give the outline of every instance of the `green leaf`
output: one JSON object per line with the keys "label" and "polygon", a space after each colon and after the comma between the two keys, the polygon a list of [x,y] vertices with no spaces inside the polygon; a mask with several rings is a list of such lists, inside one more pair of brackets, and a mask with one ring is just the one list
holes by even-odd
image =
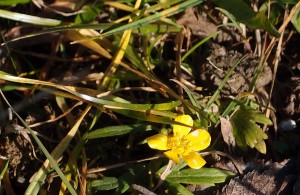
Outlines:
{"label": "green leaf", "polygon": [[20,4],[25,4],[30,2],[32,0],[1,0],[0,2],[0,6],[8,6]]}
{"label": "green leaf", "polygon": [[105,137],[110,137],[119,135],[123,135],[134,131],[142,131],[151,130],[152,128],[152,126],[151,125],[139,124],[135,124],[133,125],[125,125],[115,126],[105,127],[100,129],[94,130],[88,133],[86,137],[88,139],[93,139]]}
{"label": "green leaf", "polygon": [[262,4],[258,11],[267,12],[269,7],[270,5],[270,11],[268,19],[273,25],[277,25],[278,24],[281,19],[282,21],[282,16],[284,12],[285,7],[285,3],[284,6],[281,6],[280,3],[274,3],[268,4],[270,3],[266,1],[264,4]]}
{"label": "green leaf", "polygon": [[[116,189],[115,194],[123,194],[129,189],[132,184],[137,184],[142,186],[146,186],[149,182],[148,175],[148,170],[145,165],[139,164],[137,164],[130,167],[127,172],[126,172],[120,177],[119,182],[119,187]],[[141,179],[142,178],[144,179]]]}
{"label": "green leaf", "polygon": [[265,154],[266,152],[266,145],[264,141],[265,140],[260,140],[256,143],[255,147],[259,152]]}
{"label": "green leaf", "polygon": [[86,5],[81,9],[84,11],[84,12],[77,15],[75,19],[75,24],[85,24],[92,23],[98,15],[99,14],[101,10],[98,8],[94,6]]}
{"label": "green leaf", "polygon": [[89,194],[93,194],[98,191],[102,190],[109,190],[117,188],[119,184],[118,179],[114,177],[104,177],[103,179],[99,180],[94,180],[89,182],[87,188],[88,188],[88,192]]}
{"label": "green leaf", "polygon": [[225,0],[227,1],[221,0],[214,0],[217,5],[231,13],[236,19],[239,22],[243,23],[247,26],[254,29],[263,29],[270,33],[272,35],[276,37],[279,37],[280,35],[273,25],[271,23],[267,18],[263,12],[254,12],[252,8],[242,0]]}
{"label": "green leaf", "polygon": [[256,147],[255,148],[260,152],[264,154],[266,153],[266,146],[264,140],[268,138],[267,134],[263,132],[263,130],[255,123],[258,123],[270,125],[272,124],[271,120],[266,117],[262,114],[255,110],[243,106],[238,109],[234,114],[230,120],[231,123],[233,128],[233,134],[236,141],[237,145],[243,149],[246,149],[246,145],[250,146],[252,148]]}
{"label": "green leaf", "polygon": [[291,22],[294,26],[298,33],[300,33],[300,9],[298,9],[295,14],[291,20]]}
{"label": "green leaf", "polygon": [[232,172],[220,169],[212,168],[203,168],[199,169],[185,169],[177,172],[173,172],[167,177],[167,181],[174,183],[194,184],[203,185],[210,185],[212,186],[216,184],[216,183],[220,183],[224,182],[227,178],[234,176]]}
{"label": "green leaf", "polygon": [[119,185],[114,194],[116,195],[123,194],[130,188],[130,184],[125,180],[121,178],[119,182]]}
{"label": "green leaf", "polygon": [[272,121],[263,114],[254,110],[250,110],[252,111],[248,113],[249,115],[250,120],[256,121],[258,123],[262,124],[271,125],[273,124]]}
{"label": "green leaf", "polygon": [[178,183],[169,182],[167,179],[164,183],[164,187],[165,186],[170,190],[170,194],[174,194],[187,195],[193,195],[193,193],[191,192],[182,185]]}

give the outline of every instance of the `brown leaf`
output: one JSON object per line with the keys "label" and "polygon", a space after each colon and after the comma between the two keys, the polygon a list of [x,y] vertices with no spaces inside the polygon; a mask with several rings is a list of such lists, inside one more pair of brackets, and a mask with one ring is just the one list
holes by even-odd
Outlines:
{"label": "brown leaf", "polygon": [[230,121],[225,118],[220,116],[221,127],[221,131],[223,138],[224,141],[227,145],[232,146],[234,147],[235,145],[235,140],[233,136],[232,130],[232,126],[230,122]]}

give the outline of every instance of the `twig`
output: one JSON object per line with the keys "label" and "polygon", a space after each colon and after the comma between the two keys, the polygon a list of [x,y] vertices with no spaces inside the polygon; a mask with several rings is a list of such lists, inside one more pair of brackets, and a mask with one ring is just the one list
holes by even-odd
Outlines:
{"label": "twig", "polygon": [[112,169],[117,168],[128,165],[129,164],[137,163],[142,162],[153,160],[165,157],[164,155],[157,155],[152,157],[139,160],[135,160],[122,163],[118,163],[116,164],[103,167],[98,168],[94,168],[87,170],[87,174],[103,172],[104,171]]}
{"label": "twig", "polygon": [[200,152],[199,154],[202,156],[204,156],[212,154],[218,154],[218,155],[226,157],[230,159],[233,163],[240,175],[241,174],[242,176],[243,172],[243,169],[244,171],[245,167],[241,167],[237,161],[230,155],[220,151],[211,151],[207,152]]}
{"label": "twig", "polygon": [[55,118],[51,119],[50,119],[46,121],[35,123],[31,125],[28,126],[31,128],[43,125],[49,123],[54,122],[62,118],[68,114],[76,107],[80,105],[82,105],[83,102],[81,101],[79,101],[65,112],[59,116]]}
{"label": "twig", "polygon": [[142,186],[136,184],[132,184],[133,189],[134,189],[142,193],[142,195],[156,195],[156,193],[152,192],[146,188]]}
{"label": "twig", "polygon": [[[255,32],[256,43],[257,55],[260,57],[262,54],[262,45],[261,38],[260,29],[256,29]],[[254,12],[255,10],[257,13],[258,9],[258,5],[257,7],[258,1],[255,1],[255,3],[253,5]]]}
{"label": "twig", "polygon": [[161,186],[166,179],[168,175],[173,171],[171,170],[174,165],[174,162],[171,160],[169,160],[168,164],[165,170],[161,175],[159,180],[153,190],[154,191]]}

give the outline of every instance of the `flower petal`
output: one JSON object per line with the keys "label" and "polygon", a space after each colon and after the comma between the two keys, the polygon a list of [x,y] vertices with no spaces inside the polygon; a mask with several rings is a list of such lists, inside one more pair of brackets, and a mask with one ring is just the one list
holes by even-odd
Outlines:
{"label": "flower petal", "polygon": [[[173,133],[176,134],[182,135],[184,136],[188,134],[190,132],[191,128],[186,126],[178,125],[174,125],[173,128]],[[176,123],[177,122],[185,124],[189,126],[193,126],[193,119],[188,115],[181,115],[175,118]]]}
{"label": "flower petal", "polygon": [[172,151],[174,150],[170,150],[166,152],[163,153],[168,157],[168,158],[172,160],[176,163],[180,162],[179,161],[178,154],[174,152]]}
{"label": "flower petal", "polygon": [[150,148],[161,150],[168,150],[169,148],[167,147],[168,137],[167,135],[162,134],[158,134],[147,138],[147,142]]}
{"label": "flower petal", "polygon": [[205,130],[201,129],[196,129],[198,130],[193,131],[186,136],[186,139],[190,142],[191,146],[191,150],[194,151],[198,151],[206,149],[210,144],[211,140],[211,137],[209,133]]}
{"label": "flower petal", "polygon": [[194,152],[190,153],[189,155],[185,156],[182,157],[185,162],[186,162],[188,166],[194,169],[198,169],[205,165],[206,163],[206,162],[198,153]]}

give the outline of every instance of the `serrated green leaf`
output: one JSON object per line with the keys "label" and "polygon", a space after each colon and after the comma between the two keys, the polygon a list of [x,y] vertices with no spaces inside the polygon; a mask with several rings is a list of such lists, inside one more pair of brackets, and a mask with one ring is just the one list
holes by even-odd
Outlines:
{"label": "serrated green leaf", "polygon": [[92,194],[98,191],[105,190],[109,190],[117,188],[119,184],[118,181],[118,179],[114,177],[104,177],[103,179],[99,180],[94,180],[89,182],[88,185],[88,190],[90,194]]}
{"label": "serrated green leaf", "polygon": [[250,112],[251,118],[254,121],[258,123],[267,125],[271,125],[273,124],[272,121],[263,114],[260,113],[253,110],[253,111]]}
{"label": "serrated green leaf", "polygon": [[247,149],[247,145],[246,140],[244,134],[240,132],[237,129],[239,128],[235,126],[234,122],[231,121],[233,129],[233,135],[235,139],[235,141],[238,147],[239,146],[242,150],[246,150]]}
{"label": "serrated green leaf", "polygon": [[256,149],[263,154],[266,154],[266,145],[264,141],[263,140],[259,140],[257,144],[255,146]]}
{"label": "serrated green leaf", "polygon": [[272,125],[272,121],[264,115],[261,113],[255,110],[250,107],[245,107],[245,106],[238,110],[239,116],[239,118],[243,118],[243,119],[255,121],[255,122],[268,125]]}
{"label": "serrated green leaf", "polygon": [[185,169],[180,171],[174,172],[173,172],[167,177],[167,181],[174,183],[195,184],[209,185],[213,186],[217,183],[221,183],[225,181],[228,177],[232,177],[234,175],[232,172],[220,169],[212,168],[203,168],[199,169]]}
{"label": "serrated green leaf", "polygon": [[247,26],[254,29],[263,29],[270,33],[272,35],[276,37],[279,37],[280,35],[273,25],[271,23],[267,18],[263,12],[254,12],[252,8],[242,0],[225,0],[227,1],[221,0],[215,0],[214,2],[219,6],[224,9],[231,13],[236,19],[238,21],[245,24]]}
{"label": "serrated green leaf", "polygon": [[266,153],[266,148],[264,140],[268,138],[267,134],[255,123],[259,122],[263,124],[272,124],[272,122],[265,117],[265,116],[258,112],[254,110],[248,109],[245,108],[247,107],[240,107],[234,114],[230,120],[231,124],[232,124],[233,134],[236,141],[237,145],[243,149],[246,149],[246,145],[250,146],[252,148],[256,147],[255,148],[262,153]]}
{"label": "serrated green leaf", "polygon": [[245,123],[244,136],[245,134],[246,141],[251,148],[255,147],[261,140],[267,139],[267,135],[254,123],[252,122],[248,122],[250,123]]}
{"label": "serrated green leaf", "polygon": [[109,137],[113,136],[122,135],[135,131],[142,131],[151,130],[153,126],[149,125],[139,124],[134,124],[132,125],[128,125],[112,126],[94,130],[88,133],[86,137],[86,139],[93,139],[105,137]]}
{"label": "serrated green leaf", "polygon": [[[255,130],[254,130],[251,122],[247,122],[245,123],[244,124],[243,129],[243,133],[245,137],[247,145],[248,145],[252,148],[254,147],[257,142],[257,138],[255,137],[257,137],[255,133]],[[240,127],[242,126],[240,125],[239,125]]]}

